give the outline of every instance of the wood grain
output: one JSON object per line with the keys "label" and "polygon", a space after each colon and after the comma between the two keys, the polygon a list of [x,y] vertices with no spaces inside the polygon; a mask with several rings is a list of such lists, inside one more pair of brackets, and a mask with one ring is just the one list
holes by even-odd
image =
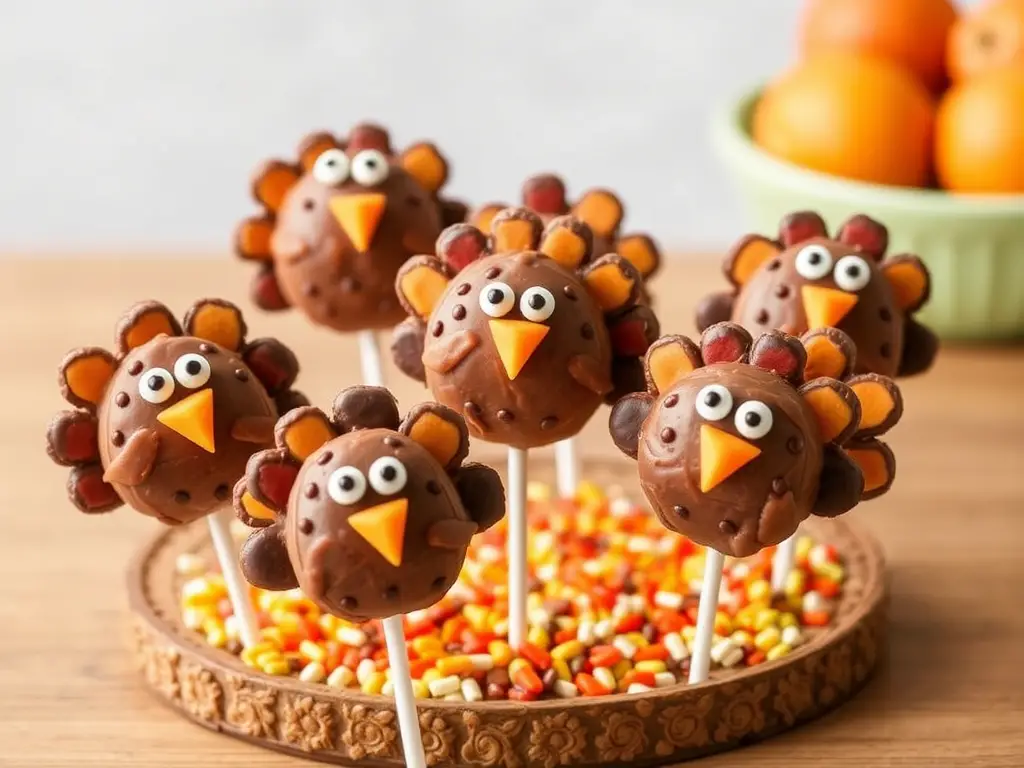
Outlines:
{"label": "wood grain", "polygon": [[[116,316],[137,298],[157,298],[181,312],[199,296],[220,295],[246,306],[247,271],[226,259],[105,262],[90,259],[0,262],[0,402],[7,402],[0,426],[0,766],[218,768],[302,765],[299,761],[211,734],[172,715],[143,691],[127,654],[123,568],[152,522],[123,510],[97,520],[77,514],[65,499],[65,471],[52,465],[43,452],[45,424],[63,405],[55,386],[56,364],[67,350],[78,345],[111,345]],[[883,541],[892,572],[891,658],[880,676],[853,702],[824,719],[775,740],[705,761],[710,767],[837,766],[970,766],[1004,768],[1024,766],[1024,555],[1024,353],[1018,349],[944,349],[934,372],[903,383],[907,414],[890,438],[900,466],[893,492],[855,512]],[[358,357],[354,341],[308,327],[294,311],[270,317],[249,311],[251,335],[276,335],[293,347],[305,367],[298,384],[317,403],[327,403],[340,388],[358,382]],[[669,266],[656,282],[664,331],[691,333],[691,308],[705,291],[722,286],[715,264],[710,260]],[[612,455],[601,413],[585,430],[586,451]],[[404,408],[426,396],[391,367],[387,372]],[[477,453],[485,459],[497,455],[485,446]]]}

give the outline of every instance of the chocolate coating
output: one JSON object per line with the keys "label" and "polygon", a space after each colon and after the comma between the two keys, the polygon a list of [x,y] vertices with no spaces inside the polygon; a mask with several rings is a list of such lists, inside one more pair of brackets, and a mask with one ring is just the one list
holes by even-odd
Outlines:
{"label": "chocolate coating", "polygon": [[[520,448],[538,447],[575,435],[594,413],[612,387],[612,348],[603,314],[576,275],[540,253],[525,251],[487,256],[467,266],[450,285],[426,325],[430,328],[437,319],[445,321],[441,336],[426,335],[423,356],[427,384],[438,401],[464,414],[473,437]],[[488,316],[480,307],[481,292],[495,280],[510,286],[516,299],[513,308],[499,319],[525,321],[520,305],[524,291],[537,285],[548,290],[555,300],[555,310],[542,324],[550,329],[514,380],[510,380],[496,349]],[[455,305],[465,306],[466,312],[455,320]],[[567,299],[565,289],[571,288],[577,299]]]}
{"label": "chocolate coating", "polygon": [[[637,457],[642,488],[661,522],[667,527],[726,554],[743,557],[786,539],[811,514],[818,492],[823,456],[814,416],[796,389],[774,374],[743,363],[720,363],[696,370],[655,400],[640,431]],[[772,410],[773,424],[767,436],[751,441],[762,453],[705,494],[700,489],[701,426],[706,424],[744,440],[733,421],[738,407],[750,399],[762,402]],[[696,398],[702,387],[721,383],[733,396],[733,409],[719,421],[708,421],[696,411]],[[795,437],[801,449],[796,452],[786,449]],[[664,440],[666,430],[672,430],[673,440]]]}
{"label": "chocolate coating", "polygon": [[[110,482],[125,503],[142,513],[172,524],[191,522],[223,506],[227,497],[222,486],[231,487],[244,473],[247,460],[258,449],[272,444],[272,426],[278,412],[259,379],[252,375],[241,381],[234,371],[248,368],[237,354],[214,344],[214,353],[201,353],[200,346],[211,346],[197,338],[159,336],[131,351],[115,374],[97,411],[100,456],[104,469],[120,458],[129,450],[140,451],[139,461],[125,477],[129,482]],[[215,453],[211,453],[157,420],[159,413],[203,389],[213,390]],[[138,393],[150,370],[157,367],[173,373],[176,361],[189,353],[201,355],[210,365],[210,380],[201,387],[192,390],[176,380],[171,398],[159,404],[148,402]],[[254,417],[265,419],[267,430],[262,444],[239,440],[231,435],[237,422]],[[130,401],[122,408],[117,403],[123,393]],[[137,362],[142,364],[141,373],[133,375]],[[143,461],[143,451],[150,451],[149,461]],[[152,449],[138,447],[151,440]]]}

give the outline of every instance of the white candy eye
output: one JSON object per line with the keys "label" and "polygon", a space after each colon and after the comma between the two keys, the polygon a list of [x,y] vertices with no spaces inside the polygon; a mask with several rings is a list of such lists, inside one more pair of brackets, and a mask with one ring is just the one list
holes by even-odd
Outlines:
{"label": "white candy eye", "polygon": [[367,484],[366,478],[360,470],[352,466],[344,466],[332,472],[327,481],[328,494],[337,503],[341,505],[351,505],[360,501],[366,492]]}
{"label": "white candy eye", "polygon": [[749,439],[758,439],[764,437],[771,430],[773,423],[773,416],[771,410],[764,402],[753,400],[742,403],[737,409],[735,416],[735,426],[740,434]]}
{"label": "white candy eye", "polygon": [[834,269],[833,277],[838,287],[849,292],[856,292],[862,289],[870,282],[871,276],[870,266],[862,257],[854,255],[847,255],[838,260]]}
{"label": "white candy eye", "polygon": [[407,482],[408,474],[404,464],[394,457],[387,456],[379,458],[372,463],[369,469],[369,482],[373,489],[381,495],[394,495],[403,489]]}
{"label": "white candy eye", "polygon": [[388,177],[389,171],[388,161],[384,154],[377,150],[368,149],[358,152],[351,161],[351,175],[356,182],[364,186],[373,186],[381,183]]}
{"label": "white candy eye", "polygon": [[485,286],[480,294],[479,301],[481,309],[490,317],[499,318],[508,313],[515,306],[515,296],[510,286],[501,282],[494,282]]}
{"label": "white candy eye", "polygon": [[333,148],[325,151],[318,156],[314,164],[312,172],[314,178],[320,183],[331,186],[342,183],[348,178],[350,167],[349,159],[341,149]]}
{"label": "white candy eye", "polygon": [[139,379],[139,392],[142,398],[148,402],[155,404],[166,402],[173,394],[175,386],[170,372],[163,368],[152,368],[143,372]]}
{"label": "white candy eye", "polygon": [[551,292],[543,287],[535,286],[527,289],[522,295],[520,301],[520,311],[527,320],[538,322],[544,321],[551,317],[555,308],[555,299]]}
{"label": "white candy eye", "polygon": [[818,245],[808,245],[799,251],[796,257],[796,270],[804,279],[815,280],[826,277],[831,271],[833,262],[832,256],[824,246]]}
{"label": "white candy eye", "polygon": [[186,354],[177,359],[174,368],[174,375],[176,380],[185,387],[191,389],[196,389],[205,385],[211,377],[211,368],[209,362],[203,357],[197,354]]}
{"label": "white candy eye", "polygon": [[719,384],[712,384],[704,387],[699,391],[696,400],[696,409],[699,415],[709,421],[718,421],[726,417],[732,409],[733,401],[731,393],[723,386]]}

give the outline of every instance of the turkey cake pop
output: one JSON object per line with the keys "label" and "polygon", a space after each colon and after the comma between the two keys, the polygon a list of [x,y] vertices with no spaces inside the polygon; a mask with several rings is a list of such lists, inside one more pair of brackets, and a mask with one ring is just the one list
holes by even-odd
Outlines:
{"label": "turkey cake pop", "polygon": [[[570,214],[586,224],[592,232],[592,253],[599,256],[609,253],[617,253],[632,264],[644,279],[642,295],[646,295],[646,283],[658,269],[661,259],[660,249],[649,235],[642,233],[623,234],[620,229],[625,216],[625,208],[620,198],[610,190],[599,188],[587,189],[573,204],[568,201],[565,183],[559,176],[552,174],[538,174],[527,179],[522,186],[521,205],[538,214],[545,225],[558,216]],[[494,217],[509,206],[501,203],[490,203],[477,209],[470,214],[468,221],[485,233],[489,235]]]}
{"label": "turkey cake pop", "polygon": [[236,233],[237,254],[260,265],[252,290],[254,302],[263,309],[278,310],[294,305],[315,323],[343,332],[391,327],[405,316],[392,289],[397,271],[410,256],[428,250],[444,226],[465,218],[466,206],[438,197],[448,175],[448,165],[433,143],[416,143],[397,155],[386,130],[374,124],[359,124],[343,139],[326,132],[313,133],[299,144],[297,162],[270,160],[257,169],[252,186],[253,196],[263,209],[261,214],[243,221]]}
{"label": "turkey cake pop", "polygon": [[245,523],[258,528],[243,547],[241,563],[248,581],[265,589],[281,590],[298,587],[330,613],[354,622],[406,613],[433,605],[450,589],[459,575],[471,537],[495,524],[504,514],[504,491],[497,472],[487,466],[463,463],[468,451],[468,434],[462,417],[435,402],[417,406],[401,421],[394,397],[384,388],[360,386],[344,390],[336,399],[330,417],[312,406],[295,409],[276,423],[276,448],[255,454],[234,493],[236,512]]}
{"label": "turkey cake pop", "polygon": [[843,224],[834,238],[829,238],[825,224],[816,212],[796,212],[783,218],[776,241],[756,234],[742,238],[725,260],[724,269],[733,289],[706,297],[697,310],[697,324],[701,330],[717,322],[731,320],[756,333],[775,328],[798,335],[815,328],[837,327],[852,339],[857,348],[857,372],[871,372],[889,376],[906,376],[922,372],[931,366],[939,346],[935,336],[912,316],[928,300],[930,280],[926,267],[916,255],[885,256],[889,235],[884,225],[864,215],[856,215]]}
{"label": "turkey cake pop", "polygon": [[272,444],[274,424],[279,414],[306,400],[291,389],[299,368],[292,351],[275,339],[245,340],[246,327],[240,310],[226,301],[207,299],[195,302],[180,325],[168,308],[152,300],[136,304],[117,323],[115,352],[95,347],[77,348],[65,357],[59,368],[59,383],[65,399],[78,409],[57,414],[47,433],[48,454],[59,464],[72,467],[67,487],[72,501],[83,513],[107,512],[126,503],[137,511],[171,525],[191,522],[231,503],[232,489],[254,451]]}
{"label": "turkey cake pop", "polygon": [[[889,489],[895,468],[891,450],[876,438],[897,422],[903,410],[899,390],[891,380],[873,373],[842,379],[854,365],[852,342],[836,329],[813,332],[802,340],[771,330],[754,339],[739,325],[723,322],[706,329],[698,346],[683,336],[668,336],[652,344],[645,361],[650,389],[621,399],[612,410],[610,428],[615,444],[637,461],[641,485],[659,519],[668,528],[729,556],[744,557],[787,539],[809,515],[834,517]],[[805,381],[808,370],[817,377]]]}
{"label": "turkey cake pop", "polygon": [[587,225],[571,217],[556,217],[545,229],[538,215],[524,208],[505,210],[493,218],[490,237],[471,225],[463,223],[446,229],[437,241],[436,256],[417,256],[400,269],[396,285],[398,295],[411,317],[396,329],[393,351],[398,368],[427,384],[437,400],[464,414],[472,436],[525,450],[576,435],[600,404],[643,386],[641,357],[659,330],[652,310],[637,303],[643,279],[624,257],[611,253],[592,262],[592,235]]}

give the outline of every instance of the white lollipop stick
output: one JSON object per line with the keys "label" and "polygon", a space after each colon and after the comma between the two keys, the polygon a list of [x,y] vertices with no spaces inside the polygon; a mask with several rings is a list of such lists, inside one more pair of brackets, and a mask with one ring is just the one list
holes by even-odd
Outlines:
{"label": "white lollipop stick", "polygon": [[409,768],[426,768],[426,762],[409,668],[405,635],[401,615],[382,619],[388,656],[400,733],[403,746],[405,765]]}
{"label": "white lollipop stick", "polygon": [[794,532],[791,536],[779,544],[773,557],[772,570],[772,588],[774,593],[780,593],[784,592],[788,576],[792,569],[795,559],[796,543],[798,532]]}
{"label": "white lollipop stick", "polygon": [[576,448],[576,439],[572,437],[556,443],[554,447],[557,485],[557,489],[560,497],[570,499],[575,496],[579,483],[580,470],[578,454]]}
{"label": "white lollipop stick", "polygon": [[373,330],[363,330],[356,333],[358,339],[363,380],[365,384],[372,386],[384,386],[383,369],[376,334]]}
{"label": "white lollipop stick", "polygon": [[508,484],[507,488],[508,506],[508,561],[509,643],[512,648],[519,648],[526,638],[527,572],[527,525],[526,520],[527,450],[509,447],[508,452]]}
{"label": "white lollipop stick", "polygon": [[207,518],[210,534],[239,627],[244,647],[251,647],[260,641],[258,625],[250,594],[249,587],[241,572],[238,561],[238,553],[230,532],[230,523],[234,516],[231,508],[224,508],[210,513]]}
{"label": "white lollipop stick", "polygon": [[689,684],[703,683],[708,678],[710,669],[710,652],[714,634],[715,618],[717,613],[724,560],[723,554],[709,547],[706,551],[706,560],[698,610],[698,618],[689,674]]}

